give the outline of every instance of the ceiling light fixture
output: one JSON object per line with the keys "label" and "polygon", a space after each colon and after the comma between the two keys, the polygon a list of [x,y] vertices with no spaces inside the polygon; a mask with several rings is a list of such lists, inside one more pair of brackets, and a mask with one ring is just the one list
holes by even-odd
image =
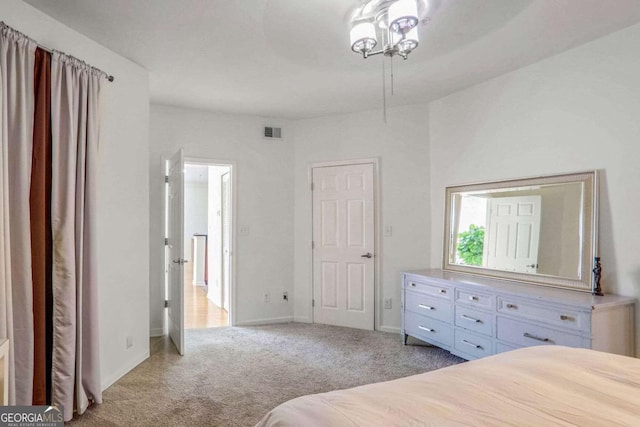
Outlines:
{"label": "ceiling light fixture", "polygon": [[[405,59],[419,44],[417,26],[420,21],[420,13],[424,16],[428,10],[428,3],[424,0],[365,0],[361,7],[357,8],[352,18],[352,28],[350,33],[351,49],[355,52],[361,54],[365,59],[371,56],[382,54],[389,57],[398,55]],[[372,50],[378,45],[379,38],[376,29],[376,24],[380,31],[380,38],[382,42],[382,48],[376,51]]]}

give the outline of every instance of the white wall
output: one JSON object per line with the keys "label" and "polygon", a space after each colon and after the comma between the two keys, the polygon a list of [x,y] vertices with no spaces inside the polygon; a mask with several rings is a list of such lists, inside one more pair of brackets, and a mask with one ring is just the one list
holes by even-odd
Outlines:
{"label": "white wall", "polygon": [[[149,193],[148,172],[149,86],[148,73],[137,65],[90,40],[19,0],[3,0],[0,4],[0,15],[6,23],[48,47],[67,52],[115,76],[115,83],[104,82],[104,99],[97,196],[98,212],[97,224],[98,278],[100,309],[100,333],[102,383],[105,388],[149,355],[148,325],[149,313],[148,275],[149,263],[148,251],[149,231]],[[126,349],[126,336],[133,338],[133,347]]]}
{"label": "white wall", "polygon": [[[430,104],[431,180],[431,235],[442,236],[444,188],[449,185],[480,181],[597,169],[602,170],[600,209],[600,253],[603,263],[603,284],[605,292],[640,297],[640,229],[638,225],[640,169],[638,163],[640,153],[640,25],[635,25],[567,52],[452,95]],[[433,237],[431,248],[431,265],[437,268],[441,264],[442,243],[440,238]],[[636,343],[640,348],[640,311],[636,311],[637,335]]]}
{"label": "white wall", "polygon": [[[409,268],[423,268],[429,258],[429,146],[428,109],[426,105],[395,108],[388,110],[388,123],[384,124],[381,110],[295,121],[295,205],[294,312],[296,321],[309,322],[312,316],[311,240],[311,199],[309,169],[311,163],[332,160],[379,158],[381,196],[380,201],[382,226],[393,226],[393,236],[380,238],[380,249],[376,259],[381,262],[380,293],[381,298],[377,301],[381,315],[378,323],[383,330],[400,332],[400,272]],[[392,309],[382,309],[382,300],[392,297]]]}
{"label": "white wall", "polygon": [[185,183],[184,206],[184,249],[185,259],[189,260],[190,268],[194,268],[192,248],[192,238],[194,234],[207,234],[208,230],[208,186],[206,182],[204,183]]}
{"label": "white wall", "polygon": [[[162,156],[170,156],[182,146],[185,150],[185,156],[236,161],[236,227],[249,227],[249,235],[236,235],[235,260],[237,264],[235,289],[238,305],[234,313],[236,324],[242,324],[292,320],[292,303],[285,303],[275,296],[283,291],[292,292],[293,250],[293,155],[288,123],[251,116],[228,115],[185,109],[153,105],[151,109],[150,198],[151,242],[151,333],[163,329],[163,234],[162,220],[163,190]],[[287,140],[278,142],[262,140],[262,127],[267,124],[283,126]],[[263,292],[271,292],[271,303],[263,303]]]}

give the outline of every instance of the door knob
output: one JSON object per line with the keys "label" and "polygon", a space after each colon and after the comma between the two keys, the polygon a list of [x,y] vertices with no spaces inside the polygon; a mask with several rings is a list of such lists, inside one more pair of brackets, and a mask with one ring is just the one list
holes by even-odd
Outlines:
{"label": "door knob", "polygon": [[363,255],[361,255],[361,257],[366,258],[372,258],[373,256],[372,254],[368,252],[369,253],[367,253]]}
{"label": "door knob", "polygon": [[529,264],[531,265],[526,265],[526,267],[533,268],[538,268],[538,264]]}

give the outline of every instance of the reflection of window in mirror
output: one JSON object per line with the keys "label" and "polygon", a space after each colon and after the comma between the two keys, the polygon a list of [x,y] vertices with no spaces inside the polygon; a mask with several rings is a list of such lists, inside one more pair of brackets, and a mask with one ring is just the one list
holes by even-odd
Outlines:
{"label": "reflection of window in mirror", "polygon": [[486,265],[486,259],[484,255],[484,247],[487,212],[487,199],[483,197],[478,197],[471,195],[462,195],[460,198],[457,234],[458,238],[457,243],[457,249],[455,255],[455,263],[467,265],[474,265],[479,266]]}

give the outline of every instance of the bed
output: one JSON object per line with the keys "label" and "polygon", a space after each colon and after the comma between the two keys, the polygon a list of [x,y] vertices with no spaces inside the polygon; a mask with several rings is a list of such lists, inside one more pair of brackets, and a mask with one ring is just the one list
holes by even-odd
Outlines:
{"label": "bed", "polygon": [[506,425],[517,426],[538,426],[542,425],[563,426],[640,426],[640,360],[591,350],[554,346],[537,346],[517,350],[409,377],[342,390],[300,397],[281,404],[264,416],[257,426],[468,426]]}

